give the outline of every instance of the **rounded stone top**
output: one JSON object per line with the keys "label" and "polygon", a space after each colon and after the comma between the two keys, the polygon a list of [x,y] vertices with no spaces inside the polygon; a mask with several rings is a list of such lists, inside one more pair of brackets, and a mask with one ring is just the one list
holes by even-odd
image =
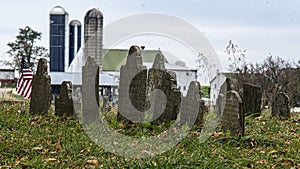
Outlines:
{"label": "rounded stone top", "polygon": [[88,17],[99,18],[103,18],[103,15],[101,11],[95,8],[94,8],[90,10],[86,13],[85,18]]}
{"label": "rounded stone top", "polygon": [[72,26],[81,26],[81,22],[78,20],[72,20],[69,25]]}
{"label": "rounded stone top", "polygon": [[134,45],[132,46],[131,46],[128,52],[128,55],[130,55],[134,54],[138,56],[141,56],[141,51],[139,46],[135,45]]}
{"label": "rounded stone top", "polygon": [[58,15],[62,15],[66,14],[66,12],[64,8],[60,6],[56,6],[54,7],[50,10],[50,14]]}

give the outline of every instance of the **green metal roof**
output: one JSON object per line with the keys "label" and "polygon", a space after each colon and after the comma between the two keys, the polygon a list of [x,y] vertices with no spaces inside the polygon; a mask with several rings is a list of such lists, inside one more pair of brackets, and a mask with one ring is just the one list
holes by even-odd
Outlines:
{"label": "green metal roof", "polygon": [[[103,51],[104,56],[102,60],[102,69],[105,71],[115,71],[120,70],[121,65],[123,65],[127,62],[126,61],[128,53],[128,50],[124,49],[113,49],[107,50],[109,49],[104,49],[104,53]],[[155,55],[158,53],[160,53],[160,50],[143,50],[142,53],[143,62],[153,62],[154,60]],[[165,62],[168,63],[166,59],[165,58]]]}

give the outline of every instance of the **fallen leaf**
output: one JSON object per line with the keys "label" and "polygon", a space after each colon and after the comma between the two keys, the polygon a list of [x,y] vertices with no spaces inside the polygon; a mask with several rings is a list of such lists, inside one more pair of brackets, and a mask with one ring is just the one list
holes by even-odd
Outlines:
{"label": "fallen leaf", "polygon": [[59,150],[57,151],[61,150],[61,147],[58,143],[55,145],[56,149],[57,150]]}
{"label": "fallen leaf", "polygon": [[255,118],[256,120],[260,120],[264,118],[263,116],[260,116]]}
{"label": "fallen leaf", "polygon": [[38,151],[43,149],[43,146],[38,146],[31,149],[34,150],[38,150]]}
{"label": "fallen leaf", "polygon": [[265,160],[260,160],[255,163],[257,164],[266,164],[268,162]]}
{"label": "fallen leaf", "polygon": [[48,162],[53,162],[57,160],[54,158],[48,158],[44,160]]}
{"label": "fallen leaf", "polygon": [[288,158],[284,159],[281,159],[282,162],[283,160],[282,164],[285,165],[289,165],[293,163],[294,161],[292,159]]}
{"label": "fallen leaf", "polygon": [[271,169],[275,169],[276,168],[278,164],[275,164],[271,166]]}
{"label": "fallen leaf", "polygon": [[216,132],[211,135],[214,137],[215,137],[219,136],[223,134],[223,132],[217,132],[216,134]]}
{"label": "fallen leaf", "polygon": [[98,160],[96,159],[92,159],[94,160],[87,160],[87,163],[94,166],[99,166]]}
{"label": "fallen leaf", "polygon": [[268,153],[269,154],[277,153],[279,151],[273,150]]}

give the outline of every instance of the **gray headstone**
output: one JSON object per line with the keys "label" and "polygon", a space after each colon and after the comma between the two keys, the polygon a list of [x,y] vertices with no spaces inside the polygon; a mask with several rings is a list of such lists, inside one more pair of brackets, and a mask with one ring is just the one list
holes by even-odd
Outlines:
{"label": "gray headstone", "polygon": [[[164,63],[164,58],[159,52],[155,57],[155,59],[153,65],[151,69],[149,69],[148,80],[148,92],[149,94],[155,90],[160,90],[165,96],[166,97],[162,97],[162,95],[158,94],[154,94],[151,105],[151,110],[153,114],[153,117],[152,122],[155,123],[159,122],[175,120],[180,110],[181,96],[180,90],[177,87],[176,75],[175,73],[170,71],[166,71]],[[162,102],[166,101],[166,103]]]}
{"label": "gray headstone", "polygon": [[70,116],[74,115],[74,110],[72,94],[72,83],[69,81],[63,81],[63,82],[61,86],[60,93],[59,97],[55,100],[55,114],[59,116],[62,116],[67,115],[65,116]]}
{"label": "gray headstone", "polygon": [[261,113],[261,101],[262,95],[261,88],[258,86],[246,83],[244,84],[243,85],[243,103],[245,115],[247,115],[256,114],[258,117]]}
{"label": "gray headstone", "polygon": [[74,109],[75,113],[79,113],[81,112],[82,96],[82,95],[80,87],[76,87],[73,95],[73,99]]}
{"label": "gray headstone", "polygon": [[109,97],[108,96],[104,96],[102,100],[102,110],[110,111],[111,110],[111,106],[109,104]]}
{"label": "gray headstone", "polygon": [[88,57],[85,66],[82,67],[82,101],[83,119],[84,123],[85,123],[89,124],[99,120],[99,71],[99,67],[96,63],[94,59],[92,57]]}
{"label": "gray headstone", "polygon": [[224,109],[225,105],[226,96],[225,96],[227,92],[228,91],[232,90],[233,87],[232,82],[229,78],[226,78],[226,79],[222,85],[221,84],[220,90],[218,96],[216,100],[217,112],[217,114],[219,117],[222,116],[222,113]]}
{"label": "gray headstone", "polygon": [[289,98],[286,93],[282,92],[281,92],[277,94],[273,100],[271,109],[271,113],[272,117],[276,116],[282,119],[286,119],[290,117],[290,111],[289,102]]}
{"label": "gray headstone", "polygon": [[121,66],[120,72],[119,91],[118,101],[119,99],[118,108],[117,121],[136,122],[140,122],[144,120],[144,111],[147,110],[148,103],[147,100],[147,70],[146,66],[143,66],[143,62],[142,60],[140,48],[137,46],[131,46],[128,54],[126,64]]}
{"label": "gray headstone", "polygon": [[197,119],[195,123],[195,125],[200,126],[204,125],[204,115],[208,113],[208,108],[205,104],[205,101],[203,100],[200,101],[199,111]]}
{"label": "gray headstone", "polygon": [[163,56],[163,55],[160,54],[162,53],[157,53],[154,60],[152,67],[152,68],[161,70],[165,70],[165,63],[164,65],[165,60]]}
{"label": "gray headstone", "polygon": [[203,124],[203,115],[204,115],[200,105],[201,103],[201,97],[200,92],[201,94],[200,87],[200,83],[196,81],[192,81],[189,86],[189,88],[186,97],[183,97],[182,100],[181,108],[180,121],[180,125],[188,125],[189,128],[193,128],[192,124],[200,125]]}
{"label": "gray headstone", "polygon": [[48,74],[47,60],[43,58],[41,58],[38,63],[38,67],[37,70],[36,75],[34,75],[32,82],[32,92],[30,102],[30,113],[33,114],[40,114],[44,115],[47,114],[50,107],[51,101],[51,79],[49,75]]}
{"label": "gray headstone", "polygon": [[244,134],[244,114],[243,109],[242,100],[239,94],[235,91],[231,91],[233,90],[227,92],[225,98],[226,96],[225,107],[223,113],[223,114],[221,117],[221,127],[223,132],[226,133],[229,129],[231,136],[245,135]]}

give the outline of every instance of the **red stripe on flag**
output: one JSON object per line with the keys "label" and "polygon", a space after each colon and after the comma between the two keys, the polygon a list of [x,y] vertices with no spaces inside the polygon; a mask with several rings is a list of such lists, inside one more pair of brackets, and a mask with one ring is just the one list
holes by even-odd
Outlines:
{"label": "red stripe on flag", "polygon": [[24,71],[20,72],[20,76],[18,80],[16,89],[17,93],[23,96],[27,99],[29,99],[31,96],[32,82],[33,74],[31,70],[29,69],[24,69],[22,70]]}

